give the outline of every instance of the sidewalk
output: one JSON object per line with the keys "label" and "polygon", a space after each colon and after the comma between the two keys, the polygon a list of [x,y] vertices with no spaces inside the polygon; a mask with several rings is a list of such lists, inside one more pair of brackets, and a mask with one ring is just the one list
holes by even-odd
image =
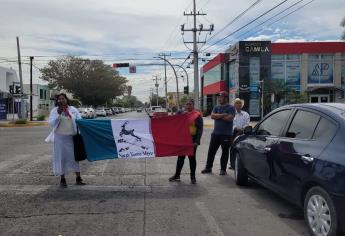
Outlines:
{"label": "sidewalk", "polygon": [[33,122],[28,121],[27,124],[16,124],[11,120],[0,120],[0,127],[25,127],[42,126],[47,126],[48,124],[48,122],[46,121],[31,121]]}
{"label": "sidewalk", "polygon": [[[213,128],[214,126],[214,120],[210,118],[212,117],[208,116],[207,117],[203,117],[204,127],[207,128]],[[257,121],[254,121],[250,122],[250,124],[253,128],[257,123]]]}

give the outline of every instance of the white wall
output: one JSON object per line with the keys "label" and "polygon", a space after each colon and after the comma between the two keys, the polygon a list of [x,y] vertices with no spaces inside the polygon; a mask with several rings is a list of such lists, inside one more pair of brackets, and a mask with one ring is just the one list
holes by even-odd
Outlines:
{"label": "white wall", "polygon": [[1,67],[0,65],[0,91],[5,92],[9,92],[9,86],[12,85],[12,82],[19,82],[19,80],[17,76],[16,71],[10,68]]}

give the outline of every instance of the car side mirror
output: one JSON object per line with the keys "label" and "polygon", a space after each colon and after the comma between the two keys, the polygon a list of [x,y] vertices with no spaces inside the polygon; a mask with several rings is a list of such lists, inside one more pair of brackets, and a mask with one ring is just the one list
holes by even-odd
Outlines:
{"label": "car side mirror", "polygon": [[252,126],[246,126],[244,129],[244,134],[249,135],[247,134],[252,134],[253,133],[253,129]]}

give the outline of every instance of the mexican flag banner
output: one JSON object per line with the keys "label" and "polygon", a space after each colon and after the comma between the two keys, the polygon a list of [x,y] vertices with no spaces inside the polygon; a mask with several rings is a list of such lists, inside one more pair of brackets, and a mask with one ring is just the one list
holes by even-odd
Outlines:
{"label": "mexican flag banner", "polygon": [[94,161],[107,159],[126,158],[145,158],[171,156],[186,155],[193,155],[193,145],[192,138],[189,132],[188,114],[177,115],[148,119],[133,119],[89,120],[80,119],[76,121],[84,142],[88,161]]}

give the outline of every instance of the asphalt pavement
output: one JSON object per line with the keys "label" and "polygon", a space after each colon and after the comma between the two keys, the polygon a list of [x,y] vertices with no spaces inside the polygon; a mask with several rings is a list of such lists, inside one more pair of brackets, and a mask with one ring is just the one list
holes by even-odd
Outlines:
{"label": "asphalt pavement", "polygon": [[[0,235],[146,235],[220,235],[249,236],[308,235],[301,210],[283,200],[269,191],[253,183],[248,187],[239,187],[235,184],[232,170],[225,176],[218,176],[220,152],[217,153],[213,174],[202,175],[200,171],[204,168],[212,128],[205,128],[201,144],[197,152],[197,185],[190,184],[189,173],[189,164],[187,158],[181,177],[181,182],[169,182],[168,178],[174,174],[176,163],[176,157],[164,157],[149,159],[123,160],[109,160],[93,162],[81,161],[82,174],[87,186],[74,186],[75,177],[71,174],[67,176],[68,189],[59,189],[59,177],[52,175],[52,146],[43,141],[49,132],[49,127],[44,127],[0,128]],[[145,117],[144,113],[131,112],[115,117],[119,118],[136,118]]]}

